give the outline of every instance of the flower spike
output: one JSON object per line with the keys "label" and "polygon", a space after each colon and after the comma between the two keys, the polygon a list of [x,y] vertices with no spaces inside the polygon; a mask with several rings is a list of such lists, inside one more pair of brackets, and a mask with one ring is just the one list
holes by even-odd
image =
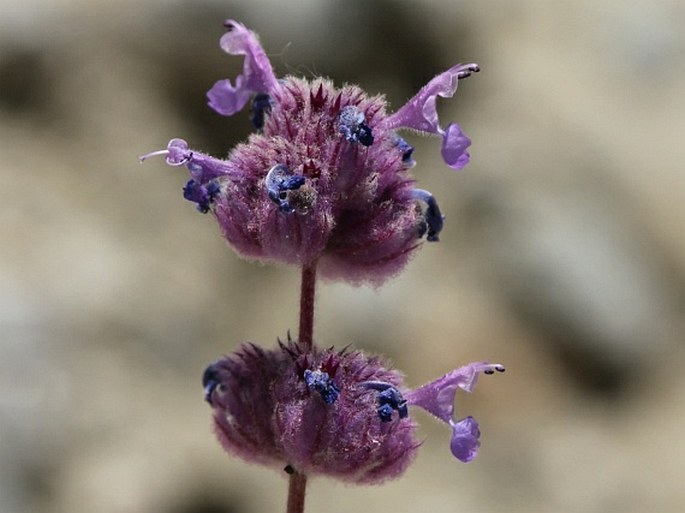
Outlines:
{"label": "flower spike", "polygon": [[475,386],[480,373],[491,374],[506,371],[503,365],[484,362],[476,362],[454,370],[440,378],[405,394],[405,398],[410,405],[419,406],[440,420],[450,425],[453,431],[451,445],[452,452],[460,461],[469,462],[476,456],[480,443],[478,439],[480,435],[477,421],[472,417],[467,417],[458,421],[454,419],[454,411],[456,391],[460,388],[467,392],[471,392]]}
{"label": "flower spike", "polygon": [[437,97],[449,98],[453,96],[456,91],[459,80],[466,78],[474,72],[479,72],[479,66],[473,64],[460,64],[435,77],[427,84],[408,102],[386,120],[386,126],[390,129],[408,128],[428,133],[441,135],[443,139],[442,150],[443,160],[452,168],[458,170],[466,166],[469,160],[469,156],[465,149],[471,144],[470,139],[463,134],[456,123],[452,123],[444,131],[440,126],[436,106]]}
{"label": "flower spike", "polygon": [[221,37],[220,46],[226,53],[233,55],[245,55],[243,73],[236,78],[233,85],[229,79],[217,81],[207,94],[209,106],[221,115],[230,116],[241,110],[255,93],[271,93],[279,88],[278,82],[275,76],[270,62],[256,35],[242,24],[232,20],[227,20],[224,24],[229,31]]}

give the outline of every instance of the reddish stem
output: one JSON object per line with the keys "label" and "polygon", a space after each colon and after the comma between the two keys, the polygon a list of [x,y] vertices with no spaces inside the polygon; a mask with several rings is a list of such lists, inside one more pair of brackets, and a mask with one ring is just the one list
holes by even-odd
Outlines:
{"label": "reddish stem", "polygon": [[[301,348],[306,352],[311,351],[313,344],[313,329],[315,296],[316,276],[316,262],[308,265],[304,265],[302,269],[301,284],[300,309],[300,317],[298,341]],[[305,500],[307,479],[306,475],[300,473],[295,470],[290,474],[287,508],[287,513],[303,513]]]}
{"label": "reddish stem", "polygon": [[303,513],[305,500],[307,476],[296,471],[290,475],[287,508],[287,513]]}
{"label": "reddish stem", "polygon": [[303,350],[307,351],[311,350],[313,343],[313,331],[314,309],[315,296],[316,274],[316,262],[302,267],[300,306],[300,318],[298,342]]}

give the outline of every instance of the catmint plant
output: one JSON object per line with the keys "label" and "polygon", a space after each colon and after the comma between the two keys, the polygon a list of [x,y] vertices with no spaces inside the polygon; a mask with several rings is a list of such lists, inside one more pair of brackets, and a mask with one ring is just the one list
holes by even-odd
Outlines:
{"label": "catmint plant", "polygon": [[257,36],[237,21],[228,20],[220,45],[228,54],[244,56],[243,72],[233,80],[219,80],[207,93],[210,108],[227,117],[246,110],[256,131],[221,160],[193,149],[184,139],[173,138],[164,149],[142,156],[141,161],[155,155],[164,155],[167,165],[186,168],[190,176],[182,194],[200,213],[213,215],[229,245],[242,257],[264,262],[278,262],[297,266],[302,270],[299,333],[295,341],[290,336],[269,349],[250,343],[209,365],[203,375],[204,396],[212,411],[215,434],[227,452],[248,462],[270,466],[289,475],[288,513],[303,512],[307,475],[322,475],[357,484],[379,483],[400,476],[415,457],[419,445],[412,411],[419,407],[447,425],[451,431],[450,451],[460,461],[469,462],[476,456],[480,443],[479,423],[470,415],[459,419],[454,412],[456,391],[472,392],[479,375],[505,371],[503,365],[477,362],[455,369],[436,380],[414,389],[405,384],[403,375],[379,356],[371,356],[353,348],[318,347],[313,338],[314,302],[316,277],[378,287],[403,270],[425,241],[437,243],[444,221],[435,195],[417,186],[409,171],[415,166],[414,149],[400,133],[406,130],[439,136],[442,156],[446,165],[458,171],[468,164],[470,140],[456,123],[440,124],[435,100],[453,96],[460,81],[480,70],[476,64],[459,64],[436,76],[402,107],[391,113],[383,96],[370,96],[354,85],[337,88],[328,79],[277,78]]}

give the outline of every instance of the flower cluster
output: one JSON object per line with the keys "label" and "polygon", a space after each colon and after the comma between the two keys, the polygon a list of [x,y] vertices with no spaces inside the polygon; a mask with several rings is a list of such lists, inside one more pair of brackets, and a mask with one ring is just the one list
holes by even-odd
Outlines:
{"label": "flower cluster", "polygon": [[282,468],[291,468],[307,474],[322,474],[355,483],[376,483],[400,475],[412,461],[420,444],[415,437],[416,425],[408,413],[408,407],[417,405],[452,428],[451,451],[461,461],[468,462],[474,458],[480,445],[478,423],[470,416],[457,421],[454,415],[456,389],[471,392],[480,373],[504,372],[502,365],[478,362],[459,368],[432,382],[413,390],[407,390],[400,373],[390,369],[379,357],[370,357],[347,348],[337,351],[332,348],[306,350],[291,340],[272,350],[265,350],[253,344],[244,344],[237,352],[210,365],[203,375],[204,396],[212,408],[216,433],[227,451],[249,461]]}
{"label": "flower cluster", "polygon": [[243,72],[234,80],[219,80],[208,93],[209,106],[221,115],[232,116],[250,104],[250,117],[256,130],[247,141],[235,147],[225,161],[191,149],[185,140],[172,138],[166,149],[142,156],[165,155],[167,165],[187,167],[191,177],[184,189],[184,198],[195,203],[201,213],[213,212],[224,237],[241,256],[257,260],[305,265],[317,262],[322,276],[352,283],[379,285],[400,271],[425,239],[438,242],[444,220],[435,197],[428,191],[416,188],[409,172],[414,165],[414,149],[397,132],[403,128],[442,137],[442,159],[453,169],[462,169],[468,162],[470,141],[455,122],[441,127],[436,110],[437,97],[452,97],[460,80],[479,70],[475,64],[459,64],[435,77],[401,108],[390,115],[383,97],[371,96],[352,84],[339,89],[326,79],[308,81],[290,76],[278,80],[255,34],[236,21],[226,21],[227,32],[221,39],[221,46],[228,54],[244,56]]}

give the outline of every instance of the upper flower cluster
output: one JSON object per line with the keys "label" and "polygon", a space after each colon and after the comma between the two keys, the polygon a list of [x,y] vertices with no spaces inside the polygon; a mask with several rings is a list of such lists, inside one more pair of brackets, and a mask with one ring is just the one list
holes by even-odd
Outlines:
{"label": "upper flower cluster", "polygon": [[434,78],[398,111],[388,115],[383,97],[369,96],[357,86],[334,87],[330,81],[321,78],[309,81],[289,76],[278,80],[255,34],[231,19],[225,23],[228,31],[221,39],[221,47],[230,55],[244,55],[243,72],[234,80],[219,80],[208,93],[209,105],[219,114],[230,116],[244,109],[251,101],[250,116],[257,131],[231,151],[226,161],[192,150],[184,140],[172,138],[166,149],[143,156],[163,154],[170,166],[186,166],[191,177],[184,189],[184,197],[196,204],[199,212],[213,212],[227,241],[244,257],[303,265],[318,262],[321,274],[327,278],[378,285],[399,272],[421,243],[421,237],[437,242],[444,220],[433,194],[415,187],[408,170],[414,165],[413,148],[396,132],[402,128],[441,136],[443,160],[453,169],[462,169],[468,162],[470,141],[455,122],[441,127],[436,110],[437,97],[452,97],[460,80],[479,70],[475,64],[457,65]]}

